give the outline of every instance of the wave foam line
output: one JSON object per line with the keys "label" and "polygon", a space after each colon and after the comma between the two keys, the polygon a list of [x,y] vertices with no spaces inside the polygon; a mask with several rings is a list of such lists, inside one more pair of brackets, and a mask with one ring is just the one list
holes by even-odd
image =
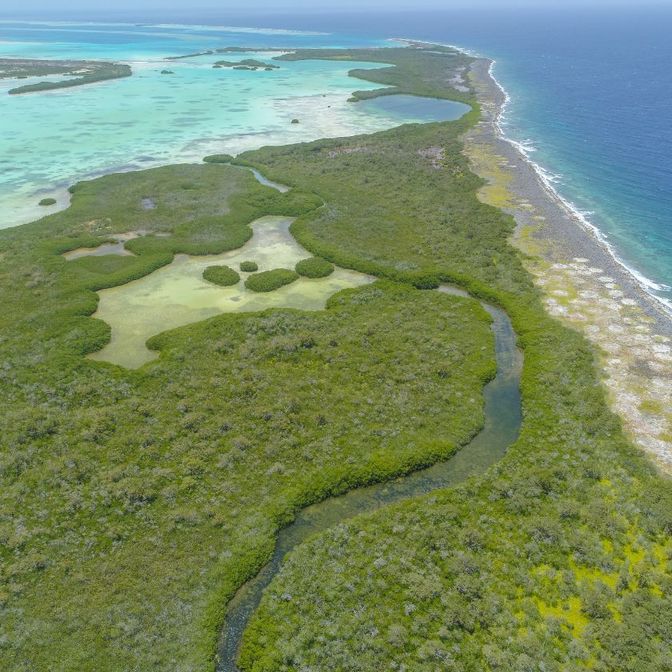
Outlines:
{"label": "wave foam line", "polygon": [[557,203],[576,221],[593,235],[608,252],[614,261],[630,275],[642,288],[646,293],[657,301],[672,315],[672,300],[660,296],[654,292],[669,292],[672,288],[667,285],[655,282],[636,269],[628,265],[619,255],[616,249],[609,241],[606,236],[588,217],[594,213],[581,210],[573,203],[562,195],[553,185],[561,180],[561,176],[552,173],[531,159],[530,154],[537,150],[531,141],[527,140],[523,142],[517,141],[508,136],[503,127],[507,110],[511,103],[511,97],[493,73],[496,61],[491,59],[488,71],[490,77],[502,93],[504,100],[495,117],[494,124],[500,138],[514,147],[525,161],[531,166],[549,196]]}

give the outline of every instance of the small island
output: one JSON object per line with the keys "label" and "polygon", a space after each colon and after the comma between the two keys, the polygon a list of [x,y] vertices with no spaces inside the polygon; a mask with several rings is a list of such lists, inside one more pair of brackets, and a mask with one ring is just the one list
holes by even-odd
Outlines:
{"label": "small island", "polygon": [[203,278],[207,281],[222,286],[231,286],[237,284],[240,280],[240,275],[233,269],[225,265],[214,265],[206,268],[203,272]]}
{"label": "small island", "polygon": [[320,257],[311,257],[300,261],[296,264],[295,269],[298,274],[304,277],[311,278],[322,278],[327,277],[333,273],[335,269],[334,265],[328,261]]}
{"label": "small island", "polygon": [[17,59],[8,59],[2,58],[0,62],[0,79],[25,79],[29,77],[38,77],[60,75],[71,78],[51,81],[43,81],[33,84],[28,84],[10,89],[8,93],[13,95],[75,87],[83,85],[131,76],[132,71],[129,65],[119,63],[92,61]]}
{"label": "small island", "polygon": [[216,61],[213,67],[226,68],[230,68],[238,70],[255,70],[262,69],[266,71],[271,71],[279,68],[279,66],[254,59],[245,59],[236,62],[224,60]]}
{"label": "small island", "polygon": [[43,199],[39,201],[39,205],[42,206],[51,206],[56,204],[57,203],[56,199],[52,197],[47,197],[49,198],[43,198]]}
{"label": "small island", "polygon": [[268,292],[273,291],[283,286],[290,284],[299,278],[299,274],[294,271],[287,269],[279,268],[268,271],[253,274],[249,276],[245,282],[245,287],[251,291],[260,292]]}

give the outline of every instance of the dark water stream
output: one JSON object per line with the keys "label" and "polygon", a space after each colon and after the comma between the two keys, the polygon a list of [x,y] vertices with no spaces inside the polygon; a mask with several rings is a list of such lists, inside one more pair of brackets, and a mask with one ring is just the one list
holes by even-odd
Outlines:
{"label": "dark water stream", "polygon": [[[522,365],[522,354],[516,346],[516,338],[509,318],[501,309],[482,303],[483,307],[493,318],[492,327],[495,338],[497,370],[496,377],[484,387],[485,425],[474,439],[448,460],[391,481],[357,489],[340,496],[327,499],[302,510],[293,523],[280,531],[273,556],[257,575],[241,587],[228,605],[218,653],[217,672],[237,672],[236,659],[243,633],[251,616],[259,605],[263,592],[281,568],[285,555],[309,536],[334,526],[355,515],[374,511],[383,506],[457,484],[474,475],[480,474],[503,456],[507,448],[518,436],[521,420],[520,392],[519,388]],[[439,291],[466,296],[463,291],[443,286]]]}

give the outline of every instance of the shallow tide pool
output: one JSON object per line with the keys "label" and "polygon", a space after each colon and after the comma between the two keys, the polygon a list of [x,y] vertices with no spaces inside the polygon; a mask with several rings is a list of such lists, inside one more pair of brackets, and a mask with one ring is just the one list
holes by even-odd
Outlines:
{"label": "shallow tide pool", "polygon": [[371,282],[373,277],[338,267],[330,277],[318,279],[300,278],[291,284],[267,293],[257,293],[247,290],[242,283],[249,274],[240,272],[242,282],[230,287],[217,286],[203,279],[202,272],[210,265],[226,264],[238,271],[241,261],[256,261],[260,272],[277,268],[293,269],[297,261],[312,256],[295,241],[288,229],[293,219],[282,217],[265,217],[252,222],[253,236],[243,247],[217,255],[199,256],[177,255],[172,263],[138,280],[99,292],[99,310],[92,316],[108,323],[112,330],[110,343],[103,349],[90,355],[91,359],[110,362],[129,368],[136,368],[159,356],[145,346],[147,339],[163,331],[199,321],[226,312],[248,312],[280,307],[308,310],[322,310],[330,296],[342,289],[359,286]]}

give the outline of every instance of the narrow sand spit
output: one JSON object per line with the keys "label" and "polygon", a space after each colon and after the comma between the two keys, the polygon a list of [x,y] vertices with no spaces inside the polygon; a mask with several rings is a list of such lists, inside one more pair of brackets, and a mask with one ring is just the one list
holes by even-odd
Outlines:
{"label": "narrow sand spit", "polygon": [[526,265],[542,291],[548,312],[579,330],[599,348],[604,381],[613,410],[619,413],[632,438],[663,470],[672,473],[672,320],[661,305],[617,262],[606,247],[544,184],[530,162],[509,142],[503,138],[498,122],[506,96],[490,73],[491,61],[479,58],[468,73],[482,105],[483,120],[465,136],[465,150],[474,171],[488,182],[479,195],[483,201],[504,209],[515,217],[517,226],[512,242],[526,254]]}

